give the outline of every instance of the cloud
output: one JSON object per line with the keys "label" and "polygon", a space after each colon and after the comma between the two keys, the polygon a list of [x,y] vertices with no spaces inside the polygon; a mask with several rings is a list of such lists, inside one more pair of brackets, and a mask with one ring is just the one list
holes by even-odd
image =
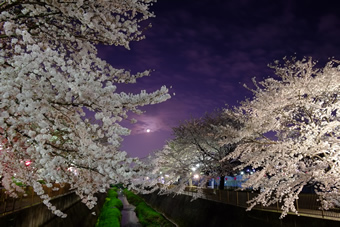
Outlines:
{"label": "cloud", "polygon": [[[118,86],[119,91],[138,93],[145,88],[149,93],[159,89],[162,85],[173,86],[169,93],[177,93],[171,99],[161,104],[142,107],[147,112],[137,117],[138,123],[127,126],[132,129],[132,135],[143,141],[144,136],[149,135],[149,140],[152,135],[169,135],[172,127],[191,117],[199,117],[205,112],[226,105],[236,105],[246,97],[250,98],[252,94],[241,85],[245,84],[252,86],[251,78],[256,77],[258,81],[274,74],[273,70],[267,67],[269,63],[295,54],[299,57],[308,56],[324,61],[333,56],[340,60],[340,29],[340,21],[336,6],[332,7],[311,1],[305,1],[281,0],[277,1],[263,0],[254,1],[246,0],[235,1],[213,0],[184,0],[158,1],[155,7],[157,17],[151,20],[153,27],[145,32],[146,39],[139,42],[132,42],[130,51],[120,47],[99,47],[99,53],[115,67],[131,69],[132,72],[142,71],[149,68],[157,70],[151,76],[138,80],[136,84]],[[146,135],[145,128],[150,128],[153,132]],[[144,150],[150,145],[145,145]]]}
{"label": "cloud", "polygon": [[191,111],[192,105],[186,105],[185,102],[178,102],[173,96],[173,98],[163,103],[151,106],[147,106],[143,108],[146,112],[141,115],[133,116],[138,122],[129,126],[128,126],[131,130],[132,135],[138,134],[142,134],[146,133],[146,129],[150,129],[152,133],[157,133],[163,131],[171,132],[173,127],[179,124],[179,119],[185,119]]}
{"label": "cloud", "polygon": [[150,129],[150,133],[152,133],[163,130],[168,130],[168,126],[164,125],[164,123],[162,120],[162,116],[149,116],[146,114],[136,117],[137,121],[138,119],[137,123],[133,124],[132,128],[131,129],[132,135],[139,134],[145,134],[147,129]]}

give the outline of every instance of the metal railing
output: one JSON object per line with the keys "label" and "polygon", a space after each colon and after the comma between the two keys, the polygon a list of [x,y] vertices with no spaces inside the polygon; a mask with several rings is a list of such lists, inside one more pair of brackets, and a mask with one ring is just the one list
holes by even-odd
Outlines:
{"label": "metal railing", "polygon": [[[10,197],[6,192],[4,188],[0,188],[0,215],[5,215],[21,209],[23,209],[37,204],[42,203],[42,199],[35,193],[32,187],[24,187],[25,193],[20,193],[17,198]],[[72,192],[74,191],[70,190],[70,185],[66,184],[62,187],[61,188],[59,184],[55,184],[52,186],[54,187],[50,188],[45,185],[43,185],[44,190],[46,195],[47,193],[51,198],[55,198]],[[51,188],[56,187],[60,189],[59,190],[54,192]]]}
{"label": "metal railing", "polygon": [[[340,208],[335,208],[327,210],[322,210],[318,195],[314,194],[300,194],[299,199],[295,201],[295,205],[299,215],[336,220],[336,221],[340,221]],[[240,207],[246,208],[250,205],[246,202],[256,197],[259,193],[248,191],[217,190],[211,189],[202,188],[203,192],[199,198],[220,202]],[[281,213],[282,212],[281,208],[282,204],[278,202],[269,206],[256,205],[253,209],[255,209]],[[182,194],[198,197],[197,191],[197,187],[187,187]],[[288,214],[294,214],[293,212]]]}

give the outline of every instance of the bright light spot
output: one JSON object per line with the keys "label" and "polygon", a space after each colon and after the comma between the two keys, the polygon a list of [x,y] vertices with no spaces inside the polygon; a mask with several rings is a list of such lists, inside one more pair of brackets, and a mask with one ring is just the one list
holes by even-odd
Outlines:
{"label": "bright light spot", "polygon": [[194,177],[194,179],[199,179],[199,175],[197,174],[195,174]]}
{"label": "bright light spot", "polygon": [[33,162],[29,160],[27,161],[25,161],[25,166],[28,166]]}
{"label": "bright light spot", "polygon": [[245,172],[241,171],[241,175],[245,174],[243,173]]}
{"label": "bright light spot", "polygon": [[196,168],[194,167],[190,168],[193,170],[191,171],[196,171]]}
{"label": "bright light spot", "polygon": [[150,129],[146,129],[146,132],[149,133],[152,131]]}
{"label": "bright light spot", "polygon": [[71,172],[75,175],[77,176],[78,174],[77,169],[73,167],[69,167],[67,170]]}
{"label": "bright light spot", "polygon": [[166,178],[170,177],[168,176],[170,175],[165,175]]}
{"label": "bright light spot", "polygon": [[199,167],[201,165],[197,164],[196,163],[196,167]]}

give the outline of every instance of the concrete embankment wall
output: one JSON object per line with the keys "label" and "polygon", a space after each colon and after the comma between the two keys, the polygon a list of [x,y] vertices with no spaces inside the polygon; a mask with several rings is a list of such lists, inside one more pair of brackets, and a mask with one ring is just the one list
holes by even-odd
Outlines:
{"label": "concrete embankment wall", "polygon": [[147,203],[160,212],[180,227],[214,227],[216,226],[221,227],[256,226],[267,227],[265,226],[292,227],[327,227],[340,226],[340,222],[316,218],[292,215],[288,215],[283,219],[279,219],[280,213],[257,210],[247,211],[243,208],[229,205],[213,201],[201,199],[191,200],[192,197],[185,195],[170,196],[164,195],[157,195],[157,193],[146,195],[141,195]]}
{"label": "concrete embankment wall", "polygon": [[[51,213],[44,204],[39,204],[23,209],[17,211],[7,215],[0,217],[0,226],[12,227],[31,227],[42,226],[55,227],[60,226],[64,227],[71,226],[93,227],[95,224],[98,217],[101,208],[105,200],[106,194],[97,194],[98,202],[97,206],[90,210],[81,202],[79,197],[75,193],[71,193],[51,200],[52,204],[67,214],[67,218],[60,218]],[[95,216],[90,213],[94,212],[98,215]]]}

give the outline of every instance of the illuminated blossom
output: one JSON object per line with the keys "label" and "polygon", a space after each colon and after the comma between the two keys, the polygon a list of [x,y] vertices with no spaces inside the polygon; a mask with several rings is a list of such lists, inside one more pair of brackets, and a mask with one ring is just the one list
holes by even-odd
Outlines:
{"label": "illuminated blossom", "polygon": [[[142,113],[138,108],[143,105],[160,103],[170,98],[167,87],[162,87],[152,93],[141,91],[139,95],[116,91],[120,83],[135,83],[136,79],[150,75],[150,70],[132,75],[124,69],[116,69],[97,56],[96,44],[117,45],[129,48],[129,42],[144,39],[139,23],[155,15],[149,11],[149,6],[156,0],[125,0],[103,1],[94,0],[80,1],[63,1],[45,0],[33,2],[26,0],[7,1],[0,3],[0,98],[0,135],[1,143],[0,173],[3,185],[13,197],[24,190],[13,183],[12,177],[26,185],[31,185],[38,195],[44,196],[44,190],[38,180],[42,180],[47,184],[56,182],[69,183],[90,209],[97,203],[93,194],[99,191],[104,191],[112,184],[119,182],[128,183],[144,171],[140,161],[126,157],[126,153],[120,151],[121,135],[129,135],[129,130],[121,126],[119,122],[128,117],[127,112]],[[47,196],[44,201],[54,214],[65,217],[63,213],[51,205]],[[95,112],[95,122],[87,119],[86,112]]]}

